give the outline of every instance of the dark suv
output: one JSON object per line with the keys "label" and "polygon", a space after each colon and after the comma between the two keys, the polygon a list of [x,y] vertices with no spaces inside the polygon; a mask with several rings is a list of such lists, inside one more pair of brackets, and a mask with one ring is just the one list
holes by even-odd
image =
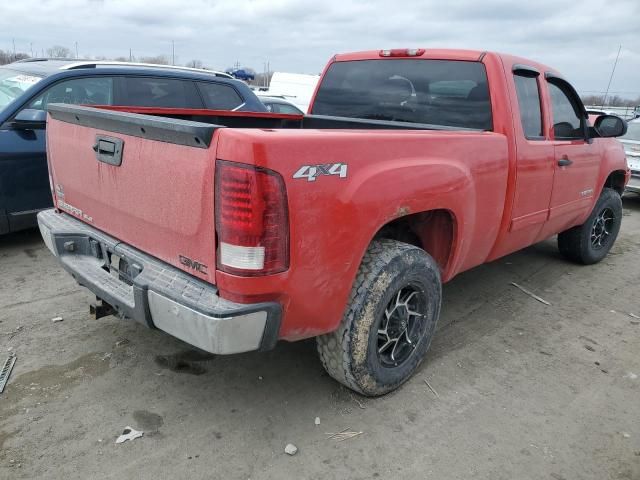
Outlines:
{"label": "dark suv", "polygon": [[247,85],[224,73],[184,68],[110,62],[29,59],[0,67],[0,234],[36,227],[36,213],[52,205],[46,160],[45,127],[47,105],[51,103],[65,103],[89,105],[111,105],[171,108],[198,108],[263,112],[268,111]]}

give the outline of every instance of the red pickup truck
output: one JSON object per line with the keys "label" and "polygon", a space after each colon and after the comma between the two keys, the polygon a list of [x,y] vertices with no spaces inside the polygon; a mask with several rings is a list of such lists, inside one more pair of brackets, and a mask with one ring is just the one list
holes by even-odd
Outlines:
{"label": "red pickup truck", "polygon": [[223,354],[270,349],[279,341],[315,337],[322,362],[332,378],[365,395],[383,395],[406,381],[422,361],[433,336],[441,305],[441,285],[461,272],[558,234],[559,249],[568,259],[590,265],[601,260],[615,242],[622,216],[621,197],[629,175],[622,146],[611,138],[625,133],[627,124],[616,116],[602,116],[590,127],[583,104],[570,84],[556,70],[526,59],[489,52],[458,50],[403,49],[341,54],[330,59],[306,115],[140,108],[93,108],[64,105],[50,106],[47,134],[51,186],[56,208],[39,214],[39,225],[46,245],[77,281],[99,297],[92,311],[97,316],[114,313],[164,331],[210,353]]}

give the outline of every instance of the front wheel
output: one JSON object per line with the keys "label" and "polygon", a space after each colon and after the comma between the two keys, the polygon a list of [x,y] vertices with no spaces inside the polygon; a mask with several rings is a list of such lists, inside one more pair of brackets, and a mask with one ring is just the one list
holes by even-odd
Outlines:
{"label": "front wheel", "polygon": [[339,328],[330,334],[317,337],[317,347],[323,366],[333,378],[355,391],[368,396],[378,396],[394,390],[407,380],[421,363],[430,345],[439,315],[441,302],[441,285],[439,269],[435,261],[423,250],[414,246],[393,240],[375,240],[368,248],[353,286],[349,304]]}
{"label": "front wheel", "polygon": [[558,246],[561,253],[567,258],[575,262],[587,265],[599,262],[606,256],[614,244],[620,229],[622,217],[622,203],[620,195],[614,190],[609,188],[604,188],[591,214],[583,224],[572,228],[563,232],[558,235]]}

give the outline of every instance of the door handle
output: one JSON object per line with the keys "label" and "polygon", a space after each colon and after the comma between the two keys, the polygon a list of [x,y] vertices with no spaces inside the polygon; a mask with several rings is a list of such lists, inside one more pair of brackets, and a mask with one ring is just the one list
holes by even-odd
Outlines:
{"label": "door handle", "polygon": [[566,157],[564,157],[560,159],[557,161],[558,166],[562,167],[569,166],[573,164],[573,161]]}
{"label": "door handle", "polygon": [[122,162],[122,155],[124,143],[122,139],[100,135],[96,135],[96,143],[92,147],[95,153],[97,160],[114,166],[120,166]]}

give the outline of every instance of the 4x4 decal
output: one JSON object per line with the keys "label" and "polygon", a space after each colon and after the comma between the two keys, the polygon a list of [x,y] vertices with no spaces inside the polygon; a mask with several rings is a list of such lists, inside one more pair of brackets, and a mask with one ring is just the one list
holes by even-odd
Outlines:
{"label": "4x4 decal", "polygon": [[307,165],[303,166],[294,173],[293,178],[298,179],[306,178],[310,182],[314,182],[318,176],[325,175],[337,175],[341,178],[347,178],[347,163],[336,163],[334,164],[329,164]]}

